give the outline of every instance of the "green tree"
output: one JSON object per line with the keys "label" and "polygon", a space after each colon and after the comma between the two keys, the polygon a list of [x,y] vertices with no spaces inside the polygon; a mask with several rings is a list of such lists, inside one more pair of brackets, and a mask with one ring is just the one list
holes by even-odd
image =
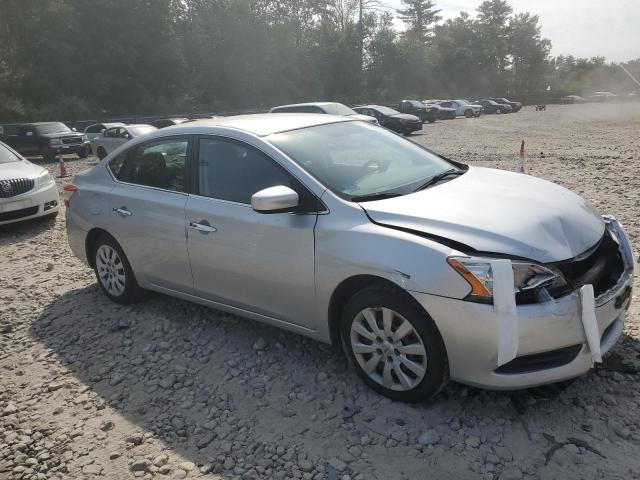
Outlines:
{"label": "green tree", "polygon": [[435,3],[431,0],[401,0],[404,7],[397,11],[400,19],[407,25],[407,35],[420,42],[424,43],[428,43],[432,36],[433,26],[442,18],[437,14],[441,11],[435,8]]}

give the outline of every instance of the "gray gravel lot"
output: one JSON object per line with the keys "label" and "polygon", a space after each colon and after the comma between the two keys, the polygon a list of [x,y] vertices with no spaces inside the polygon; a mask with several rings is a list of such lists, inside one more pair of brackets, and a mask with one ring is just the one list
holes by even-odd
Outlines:
{"label": "gray gravel lot", "polygon": [[[254,322],[153,293],[134,307],[113,304],[99,292],[92,272],[69,252],[62,213],[58,218],[0,228],[0,479],[102,478],[323,479],[555,479],[640,479],[640,313],[636,294],[622,339],[599,367],[575,382],[515,393],[488,392],[452,383],[439,398],[417,405],[394,403],[370,391],[348,370],[341,354],[331,347]],[[616,215],[627,228],[636,249],[640,238],[640,104],[547,106],[547,112],[535,112],[531,106],[516,114],[437,122],[411,138],[450,157],[476,165],[514,169],[521,139],[526,140],[529,173],[564,185],[586,197],[599,210]],[[71,172],[80,171],[97,160],[66,160]],[[70,179],[57,179],[60,187]],[[57,173],[55,163],[46,166]]]}

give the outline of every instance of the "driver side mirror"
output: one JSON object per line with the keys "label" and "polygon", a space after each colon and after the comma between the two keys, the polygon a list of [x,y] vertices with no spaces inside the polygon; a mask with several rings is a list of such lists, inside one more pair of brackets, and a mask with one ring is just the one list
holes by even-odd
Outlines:
{"label": "driver side mirror", "polygon": [[252,209],[256,212],[266,214],[292,212],[299,206],[299,196],[295,191],[288,187],[280,185],[261,190],[252,195],[251,200]]}

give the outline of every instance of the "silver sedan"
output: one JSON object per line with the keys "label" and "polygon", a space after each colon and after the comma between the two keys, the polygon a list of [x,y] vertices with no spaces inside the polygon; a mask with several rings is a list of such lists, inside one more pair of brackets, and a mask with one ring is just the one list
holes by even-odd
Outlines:
{"label": "silver sedan", "polygon": [[378,392],[397,400],[416,401],[436,394],[449,379],[489,388],[512,389],[558,381],[584,374],[612,347],[620,335],[631,296],[633,262],[629,242],[620,224],[612,217],[602,217],[580,197],[555,184],[521,174],[469,166],[442,157],[384,129],[344,117],[309,114],[266,114],[197,121],[153,132],[117,148],[94,168],[77,176],[66,189],[68,239],[74,253],[94,269],[102,291],[115,302],[131,303],[147,288],[281,327],[322,341],[341,344],[361,379]]}

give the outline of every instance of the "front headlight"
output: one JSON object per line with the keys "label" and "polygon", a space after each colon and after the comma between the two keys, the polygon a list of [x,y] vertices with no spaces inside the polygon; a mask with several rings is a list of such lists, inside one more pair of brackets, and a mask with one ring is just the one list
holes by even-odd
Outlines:
{"label": "front headlight", "polygon": [[[471,291],[466,299],[479,302],[488,303],[493,300],[493,275],[491,267],[491,259],[479,257],[448,257],[447,262],[471,285]],[[534,263],[519,261],[511,261],[514,275],[514,294],[521,292],[531,292],[543,287],[550,286],[558,281],[564,282],[560,274],[546,267]]]}
{"label": "front headlight", "polygon": [[50,138],[49,141],[49,145],[52,146],[56,145],[60,145],[63,143],[61,139],[57,138]]}
{"label": "front headlight", "polygon": [[49,172],[45,170],[45,171],[41,173],[38,177],[38,188],[41,189],[46,187],[54,183],[54,181]]}

